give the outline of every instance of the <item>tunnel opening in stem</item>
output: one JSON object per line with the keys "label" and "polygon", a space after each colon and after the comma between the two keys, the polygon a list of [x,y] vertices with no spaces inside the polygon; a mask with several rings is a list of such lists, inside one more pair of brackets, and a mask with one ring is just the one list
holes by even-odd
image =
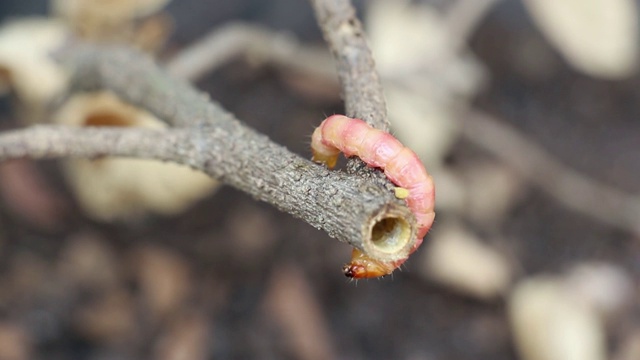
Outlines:
{"label": "tunnel opening in stem", "polygon": [[411,239],[411,225],[405,219],[397,217],[386,217],[378,220],[373,226],[371,232],[371,243],[377,251],[387,254],[393,254],[398,252],[405,248],[407,244]]}

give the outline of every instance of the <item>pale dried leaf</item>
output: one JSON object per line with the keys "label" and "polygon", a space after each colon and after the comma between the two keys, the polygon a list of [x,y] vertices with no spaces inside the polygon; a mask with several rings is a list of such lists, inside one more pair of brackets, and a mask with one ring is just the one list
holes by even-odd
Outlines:
{"label": "pale dried leaf", "polygon": [[[149,160],[114,158],[107,157],[91,161],[82,159],[66,160],[64,169],[79,202],[89,215],[102,220],[111,220],[139,216],[148,211],[168,215],[179,213],[198,200],[212,193],[219,184],[206,175],[185,166]],[[54,114],[54,122],[75,126],[126,126],[164,129],[168,126],[147,112],[123,103],[110,93],[76,94]]]}
{"label": "pale dried leaf", "polygon": [[431,62],[438,60],[443,52],[449,52],[452,44],[442,21],[432,8],[423,4],[414,4],[405,0],[390,1],[386,0],[371,1],[367,17],[367,31],[378,69],[383,74],[392,77],[413,72],[417,69],[422,69]]}
{"label": "pale dried leaf", "polygon": [[126,20],[149,15],[161,9],[168,4],[171,0],[111,0],[107,1],[103,0],[52,0],[52,9],[55,14],[70,18],[92,16],[122,20]]}
{"label": "pale dried leaf", "polygon": [[0,28],[0,89],[10,89],[14,91],[18,98],[28,106],[41,108],[64,90],[67,84],[67,76],[59,66],[49,55],[62,44],[68,34],[68,30],[61,22],[43,18],[25,18],[7,23]]}
{"label": "pale dried leaf", "polygon": [[414,150],[429,167],[440,164],[458,137],[459,122],[458,117],[460,110],[466,108],[469,98],[474,95],[483,79],[483,73],[477,61],[465,51],[459,51],[458,42],[450,32],[441,15],[430,6],[406,1],[371,1],[367,18],[367,30],[378,69],[385,88],[385,93],[394,134],[406,145]]}
{"label": "pale dried leaf", "polygon": [[475,162],[463,168],[463,175],[465,179],[466,201],[465,213],[478,224],[489,226],[496,226],[504,219],[512,208],[522,196],[525,189],[525,185],[521,178],[509,168],[507,166],[492,162]]}
{"label": "pale dried leaf", "polygon": [[564,282],[560,279],[548,277],[538,277],[525,280],[518,284],[509,297],[509,304],[508,313],[514,334],[517,349],[524,360],[606,360],[605,334],[603,325],[596,311],[584,302],[580,297],[566,289]]}
{"label": "pale dried leaf", "polygon": [[633,279],[623,268],[612,264],[591,262],[593,263],[582,263],[572,268],[565,280],[568,288],[574,292],[598,312],[598,314],[606,318],[620,313],[623,308],[634,301],[635,292]]}
{"label": "pale dried leaf", "polygon": [[407,146],[417,153],[424,163],[428,165],[440,164],[450,150],[458,136],[460,123],[455,116],[457,112],[447,103],[439,99],[399,88],[388,87],[386,92],[387,102],[393,133]]}
{"label": "pale dried leaf", "polygon": [[592,76],[607,78],[625,78],[637,70],[638,45],[638,8],[635,0],[523,0],[534,20],[548,39],[574,67]]}
{"label": "pale dried leaf", "polygon": [[451,287],[466,294],[482,299],[490,299],[495,298],[505,293],[511,281],[512,275],[510,266],[506,258],[494,249],[484,244],[474,235],[458,224],[443,225],[441,224],[438,229],[431,234],[430,241],[427,245],[426,253],[422,260],[421,272],[426,277]]}
{"label": "pale dried leaf", "polygon": [[437,184],[436,208],[438,212],[457,214],[462,214],[466,212],[466,198],[467,190],[463,180],[458,174],[445,167],[434,167],[429,167],[429,172],[432,177],[435,184]]}

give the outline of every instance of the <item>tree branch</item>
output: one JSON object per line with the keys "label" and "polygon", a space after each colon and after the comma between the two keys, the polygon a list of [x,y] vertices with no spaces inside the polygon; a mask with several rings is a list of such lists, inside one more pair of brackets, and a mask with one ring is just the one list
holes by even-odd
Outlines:
{"label": "tree branch", "polygon": [[76,157],[92,157],[108,155],[115,155],[168,161],[191,166],[275,206],[281,210],[303,219],[314,227],[325,230],[329,235],[369,252],[382,259],[403,258],[414,241],[410,238],[400,245],[384,242],[391,239],[380,238],[375,225],[381,222],[391,222],[394,226],[414,228],[411,213],[386,188],[377,186],[358,176],[328,170],[294,154],[234,120],[204,119],[216,124],[166,130],[162,131],[126,128],[76,128],[56,126],[37,126],[21,130],[8,131],[0,134],[0,161],[27,156],[33,158]]}
{"label": "tree branch", "polygon": [[322,30],[326,41],[337,62],[338,74],[342,86],[345,103],[346,115],[364,120],[372,126],[385,131],[389,131],[389,125],[383,91],[371,52],[368,46],[362,29],[362,25],[355,15],[355,11],[349,0],[311,0],[319,24]]}
{"label": "tree branch", "polygon": [[187,165],[189,160],[176,154],[176,150],[188,138],[189,132],[183,129],[177,129],[166,131],[132,128],[87,127],[83,128],[48,125],[37,125],[24,129],[0,132],[0,161],[25,157],[36,159],[67,157],[81,157],[92,158],[104,156],[125,156],[166,161],[171,160]]}
{"label": "tree branch", "polygon": [[[177,128],[164,131],[137,130],[133,129],[39,127],[0,134],[0,160],[26,156],[37,158],[49,157],[118,155],[163,160],[191,166],[303,220],[315,227],[326,231],[329,235],[360,249],[371,258],[387,262],[406,258],[416,239],[415,218],[403,202],[397,199],[389,189],[390,184],[380,172],[374,182],[370,170],[361,169],[350,173],[332,171],[299,157],[242,124],[230,114],[185,83],[171,77],[157,67],[150,59],[135,52],[115,47],[101,47],[77,44],[68,46],[57,54],[57,59],[72,71],[71,86],[73,90],[111,90],[123,100],[148,111]],[[361,27],[348,1],[334,2],[337,6],[327,6],[316,0],[316,11],[331,47],[337,57],[349,115],[367,120],[373,126],[387,129],[386,111],[381,88],[370,53],[363,38]]]}
{"label": "tree branch", "polygon": [[256,25],[244,23],[232,23],[214,29],[209,33],[183,49],[165,64],[167,71],[173,76],[193,82],[236,57],[243,56],[270,64],[276,64],[290,71],[297,71],[323,78],[335,77],[336,71],[333,60],[324,48],[315,48],[301,45],[294,36],[275,31]]}
{"label": "tree branch", "polygon": [[131,104],[147,110],[173,126],[189,126],[208,123],[213,124],[234,123],[239,126],[239,122],[218,105],[210,102],[208,95],[196,91],[187,83],[172,78],[163,71],[148,57],[138,52],[121,47],[113,46],[71,45],[58,52],[56,58],[71,71],[71,88],[76,91],[109,90],[116,94],[123,100]]}
{"label": "tree branch", "polygon": [[[62,150],[49,154],[42,154],[43,149],[26,140],[31,134],[27,132],[7,134],[0,142],[11,140],[12,144],[24,147],[34,145],[34,155],[41,156],[115,154],[140,157],[151,157],[191,166],[303,220],[315,227],[325,230],[329,235],[360,249],[374,258],[386,261],[406,257],[415,240],[415,219],[403,203],[394,197],[385,185],[355,174],[330,171],[292,153],[242,124],[230,114],[188,85],[172,78],[159,69],[152,61],[136,52],[114,47],[68,46],[57,58],[72,70],[72,88],[85,90],[108,89],[116,93],[123,100],[147,110],[169,123],[181,127],[168,130],[170,147],[160,154],[154,154],[149,150],[142,151],[135,146],[158,145],[162,136],[147,144],[141,141],[126,148],[123,143],[128,138],[124,131],[110,133],[117,148],[105,149],[100,144],[107,129],[78,129],[66,132],[64,141],[69,145],[85,146],[85,153],[74,152],[68,148],[66,155]],[[383,231],[389,225],[412,230],[406,239],[393,239],[393,231]],[[31,155],[27,148],[21,155]],[[18,155],[8,151],[5,156]],[[22,136],[19,142],[15,136]]]}
{"label": "tree branch", "polygon": [[[635,194],[627,193],[569,169],[539,146],[485,114],[471,111],[462,129],[461,135],[470,142],[486,150],[514,168],[533,184],[549,194],[562,205],[598,221],[635,234],[640,232],[640,198]],[[252,48],[246,48],[247,44],[260,42],[271,44],[289,40],[276,33],[265,34],[264,30],[260,30],[250,27],[246,30],[244,24],[235,26],[212,33],[202,43],[193,45],[194,48],[207,48],[207,52],[179,54],[174,60],[178,63],[183,61],[181,57],[199,56],[196,60],[207,65],[208,70],[220,64],[213,55],[211,45],[222,44],[230,40],[226,37],[237,38],[250,37],[239,42],[243,45],[233,49],[232,53],[226,53],[227,58],[242,53],[258,54],[264,59],[285,67],[318,75],[317,69],[307,59],[313,50],[293,43],[288,44],[283,48],[294,48],[292,52],[265,47],[257,51]],[[461,43],[484,12],[501,0],[460,0],[452,6],[446,16],[447,22],[454,27]],[[324,71],[325,76],[334,76],[330,72]],[[215,48],[224,51],[225,46]]]}

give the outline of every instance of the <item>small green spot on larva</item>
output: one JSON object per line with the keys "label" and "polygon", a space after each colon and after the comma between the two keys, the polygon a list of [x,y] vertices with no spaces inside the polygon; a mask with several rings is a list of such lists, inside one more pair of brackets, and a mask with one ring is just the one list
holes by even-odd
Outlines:
{"label": "small green spot on larva", "polygon": [[400,199],[404,199],[408,197],[409,195],[409,190],[405,188],[399,187],[395,187],[394,191],[395,193],[396,198]]}

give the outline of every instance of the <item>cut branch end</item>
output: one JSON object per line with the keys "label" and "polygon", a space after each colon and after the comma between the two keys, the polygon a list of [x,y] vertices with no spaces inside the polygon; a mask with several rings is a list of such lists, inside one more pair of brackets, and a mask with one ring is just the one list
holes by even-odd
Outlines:
{"label": "cut branch end", "polygon": [[407,209],[395,204],[389,204],[382,209],[369,223],[363,245],[363,251],[372,258],[384,261],[393,261],[406,258],[408,255],[416,240],[416,226],[414,216],[410,213],[407,214]]}

